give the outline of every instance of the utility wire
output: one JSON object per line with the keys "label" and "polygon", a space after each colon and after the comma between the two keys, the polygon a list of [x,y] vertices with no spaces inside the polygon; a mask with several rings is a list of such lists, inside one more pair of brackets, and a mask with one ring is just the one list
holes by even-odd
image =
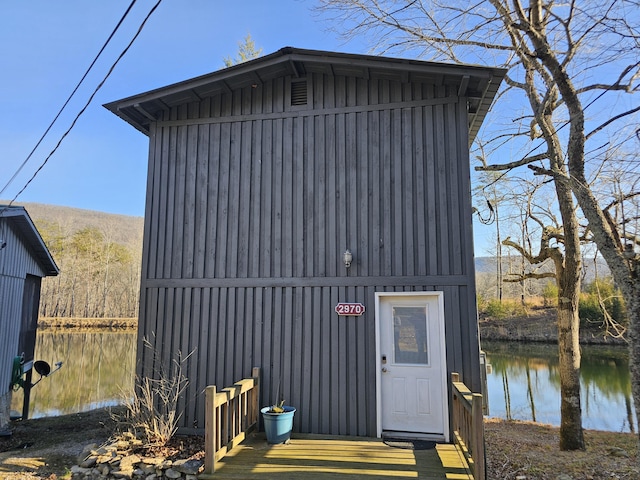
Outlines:
{"label": "utility wire", "polygon": [[117,31],[133,7],[137,0],[133,0],[124,14],[88,68],[74,89],[56,115],[29,154],[6,184],[0,191],[0,197],[14,180],[28,162],[34,153],[51,129],[82,84],[101,55],[110,42]]}
{"label": "utility wire", "polygon": [[162,0],[158,0],[156,4],[151,9],[140,25],[137,31],[129,43],[114,62],[105,76],[95,89],[83,107],[76,116],[67,130],[63,134],[53,149],[20,191],[14,197],[4,209],[0,210],[0,214],[10,207],[36,177],[60,146],[62,142],[74,127],[79,119],[86,110],[98,92],[112,73],[119,62],[128,51],[142,31],[147,21],[159,6]]}

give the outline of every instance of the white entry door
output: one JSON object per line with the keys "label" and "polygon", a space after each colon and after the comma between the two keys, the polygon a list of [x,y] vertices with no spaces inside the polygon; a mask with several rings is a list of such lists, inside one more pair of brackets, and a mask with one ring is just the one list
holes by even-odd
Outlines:
{"label": "white entry door", "polygon": [[448,441],[449,426],[447,393],[443,301],[441,292],[413,292],[409,293],[376,293],[376,307],[378,351],[378,406],[379,434],[427,437]]}

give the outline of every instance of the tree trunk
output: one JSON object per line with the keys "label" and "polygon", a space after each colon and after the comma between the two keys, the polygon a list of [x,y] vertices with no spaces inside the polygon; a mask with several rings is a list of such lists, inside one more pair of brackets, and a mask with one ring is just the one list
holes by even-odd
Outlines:
{"label": "tree trunk", "polygon": [[[640,257],[632,252],[631,258],[625,258],[622,245],[616,231],[612,229],[610,224],[592,192],[585,187],[586,183],[583,166],[578,159],[571,163],[571,184],[579,205],[588,221],[595,242],[599,251],[607,263],[616,284],[620,289],[624,299],[628,321],[629,359],[632,390],[636,417],[640,411]],[[637,431],[640,439],[640,427]]]}
{"label": "tree trunk", "polygon": [[581,359],[578,334],[579,322],[577,304],[561,298],[558,307],[558,330],[559,368],[561,388],[561,411],[560,450],[585,450],[581,418],[580,371],[580,363]]}
{"label": "tree trunk", "polygon": [[[631,275],[635,282],[630,281],[620,286],[625,301],[629,325],[628,333],[629,347],[629,360],[632,391],[636,415],[640,412],[640,284],[638,263],[636,263]],[[640,427],[637,431],[640,441]]]}
{"label": "tree trunk", "polygon": [[[582,258],[580,248],[579,226],[574,206],[572,193],[567,183],[555,180],[555,187],[563,223],[564,243],[564,261],[560,263],[560,255],[556,254],[554,260],[558,285],[558,308],[557,313],[558,331],[559,364],[561,387],[561,407],[560,450],[585,450],[581,418],[580,365],[581,359],[579,340],[579,299],[581,283]],[[555,168],[559,171],[563,171],[563,165],[556,156]]]}

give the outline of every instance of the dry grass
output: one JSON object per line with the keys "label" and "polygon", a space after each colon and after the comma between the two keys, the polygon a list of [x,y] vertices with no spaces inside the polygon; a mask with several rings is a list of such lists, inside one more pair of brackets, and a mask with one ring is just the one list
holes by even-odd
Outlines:
{"label": "dry grass", "polygon": [[640,467],[638,463],[638,437],[633,434],[587,430],[585,433],[586,451],[562,452],[558,450],[559,440],[559,431],[557,427],[529,422],[509,421],[490,419],[485,422],[485,431],[488,465],[488,479],[497,479],[556,480],[560,474],[565,474],[573,480],[618,479],[640,479]]}

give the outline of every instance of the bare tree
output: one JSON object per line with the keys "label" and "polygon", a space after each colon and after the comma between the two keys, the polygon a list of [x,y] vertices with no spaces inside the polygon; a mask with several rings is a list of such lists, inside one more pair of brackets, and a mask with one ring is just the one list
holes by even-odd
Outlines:
{"label": "bare tree", "polygon": [[474,192],[476,197],[480,197],[482,203],[486,204],[488,212],[484,215],[477,209],[479,217],[484,224],[493,224],[495,227],[496,282],[497,294],[498,301],[502,302],[503,298],[503,266],[502,243],[501,218],[500,216],[501,208],[501,204],[504,203],[507,197],[508,186],[507,182],[508,178],[495,172],[485,172],[481,182],[483,186]]}
{"label": "bare tree", "polygon": [[[569,364],[572,379],[579,371],[579,350],[577,346],[577,294],[580,283],[580,260],[578,228],[573,203],[574,196],[588,222],[588,227],[624,296],[630,320],[629,338],[631,347],[630,363],[636,412],[640,412],[640,262],[638,237],[627,230],[621,234],[621,224],[615,222],[593,183],[602,169],[603,151],[611,151],[614,135],[622,145],[637,141],[640,134],[630,118],[640,110],[626,95],[639,91],[639,56],[638,0],[569,1],[563,2],[536,0],[493,0],[471,3],[461,0],[404,1],[384,0],[320,0],[321,10],[334,13],[334,26],[348,36],[368,35],[380,53],[404,50],[412,55],[459,62],[490,63],[507,67],[506,87],[497,103],[507,124],[499,131],[488,126],[482,134],[488,152],[483,170],[506,170],[526,166],[535,174],[550,178],[554,184],[563,225],[564,270],[570,277],[560,286],[559,325],[560,361]],[[584,448],[579,424],[565,425],[564,414],[579,402],[574,381],[571,392],[562,387],[561,449]],[[509,162],[498,164],[492,160],[503,152],[505,144],[509,145]],[[637,164],[626,164],[625,176],[638,177]],[[636,191],[627,191],[616,202],[636,196]]]}

